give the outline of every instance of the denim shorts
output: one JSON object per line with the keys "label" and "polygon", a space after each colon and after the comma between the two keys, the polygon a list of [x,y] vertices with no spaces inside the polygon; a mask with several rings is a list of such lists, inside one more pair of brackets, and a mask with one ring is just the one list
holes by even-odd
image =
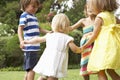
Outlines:
{"label": "denim shorts", "polygon": [[39,51],[28,51],[24,52],[24,62],[23,66],[24,70],[28,71],[33,69],[36,64],[37,64],[38,60],[38,55]]}

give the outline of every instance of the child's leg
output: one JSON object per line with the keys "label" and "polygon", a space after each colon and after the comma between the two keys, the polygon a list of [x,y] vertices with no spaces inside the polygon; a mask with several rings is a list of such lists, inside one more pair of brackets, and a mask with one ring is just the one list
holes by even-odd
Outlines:
{"label": "child's leg", "polygon": [[27,75],[27,80],[34,80],[34,78],[35,72],[33,70],[29,70],[28,74]]}
{"label": "child's leg", "polygon": [[116,70],[111,69],[107,69],[107,72],[112,79],[113,80],[120,80],[120,76],[114,71]]}
{"label": "child's leg", "polygon": [[107,77],[106,72],[105,74],[105,70],[102,70],[98,72],[98,80],[108,80]]}
{"label": "child's leg", "polygon": [[84,77],[83,75],[84,80],[89,80],[89,75],[85,75]]}
{"label": "child's leg", "polygon": [[45,76],[41,76],[36,80],[47,80],[47,77]]}
{"label": "child's leg", "polygon": [[49,76],[47,80],[57,80],[59,79],[51,76],[50,77]]}

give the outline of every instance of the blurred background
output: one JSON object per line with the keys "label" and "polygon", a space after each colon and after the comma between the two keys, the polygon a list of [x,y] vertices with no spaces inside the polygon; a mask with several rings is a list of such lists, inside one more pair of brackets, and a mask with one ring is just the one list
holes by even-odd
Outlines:
{"label": "blurred background", "polygon": [[[19,43],[17,33],[18,23],[20,15],[23,12],[20,9],[20,5],[19,0],[1,0],[0,3],[0,69],[3,69],[8,68],[14,70],[22,70],[23,60],[23,53],[19,47]],[[50,24],[52,19],[55,14],[61,13],[65,13],[69,18],[71,22],[71,25],[75,23],[80,19],[84,17],[85,17],[84,14],[83,10],[84,8],[85,0],[40,0],[41,4],[40,8],[39,9],[36,14],[37,18],[38,18],[40,26],[45,29],[51,30]],[[69,49],[69,68],[78,68],[79,66],[80,60],[80,56],[79,54],[75,54],[71,51]],[[76,45],[80,46],[79,45],[79,43],[82,33],[82,32],[81,28],[75,30],[68,35],[70,35],[74,37]],[[39,54],[41,56],[42,53],[45,47],[45,43],[42,43],[41,46],[41,50]],[[39,35],[42,36],[43,34]]]}

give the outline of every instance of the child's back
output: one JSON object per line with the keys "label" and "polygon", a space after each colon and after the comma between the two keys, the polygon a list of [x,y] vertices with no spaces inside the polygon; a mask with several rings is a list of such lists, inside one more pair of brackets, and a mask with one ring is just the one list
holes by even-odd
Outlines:
{"label": "child's back", "polygon": [[[42,72],[42,74],[46,75],[55,76],[53,77],[58,77],[58,78],[66,76],[67,71],[68,57],[68,41],[69,43],[72,39],[73,41],[73,38],[63,33],[53,32],[55,33],[47,34],[46,37],[46,47],[44,51],[42,56],[41,56],[40,60],[34,69],[35,72],[40,73]],[[49,69],[48,67],[49,65]]]}
{"label": "child's back", "polygon": [[[108,12],[106,11],[107,12],[103,12],[97,15],[102,18],[104,23],[101,30],[99,35],[96,40],[95,43],[91,56],[91,58],[89,62],[89,65],[88,69],[98,71],[101,69],[107,69],[105,68],[110,69],[108,68],[113,69],[118,69],[120,66],[120,62],[119,58],[120,54],[120,47],[119,45],[120,41],[119,43],[120,39],[115,37],[119,37],[117,36],[120,35],[120,33],[118,33],[118,29],[120,30],[120,28],[115,29],[117,28],[114,28],[117,26],[113,26],[116,24],[116,20],[113,14],[113,13]],[[94,64],[94,66],[95,67],[91,66],[93,64],[96,63],[96,68]],[[117,33],[116,31],[117,29]]]}

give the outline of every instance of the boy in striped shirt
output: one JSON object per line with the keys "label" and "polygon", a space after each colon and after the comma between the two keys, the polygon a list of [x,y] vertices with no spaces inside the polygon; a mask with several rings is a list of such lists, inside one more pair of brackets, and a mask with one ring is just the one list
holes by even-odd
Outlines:
{"label": "boy in striped shirt", "polygon": [[39,0],[22,0],[20,1],[21,3],[21,8],[23,12],[20,17],[19,22],[18,31],[18,35],[20,43],[20,46],[24,52],[24,71],[25,69],[27,73],[26,74],[24,80],[34,80],[34,76],[35,74],[33,70],[32,70],[36,64],[38,60],[38,53],[40,49],[40,45],[39,43],[33,44],[28,44],[24,45],[24,48],[22,44],[21,44],[23,40],[28,40],[34,37],[36,37],[40,35],[40,32],[45,33],[50,32],[47,30],[45,30],[39,27],[39,24],[36,16],[35,15],[35,14],[38,9],[40,5],[40,4]]}

